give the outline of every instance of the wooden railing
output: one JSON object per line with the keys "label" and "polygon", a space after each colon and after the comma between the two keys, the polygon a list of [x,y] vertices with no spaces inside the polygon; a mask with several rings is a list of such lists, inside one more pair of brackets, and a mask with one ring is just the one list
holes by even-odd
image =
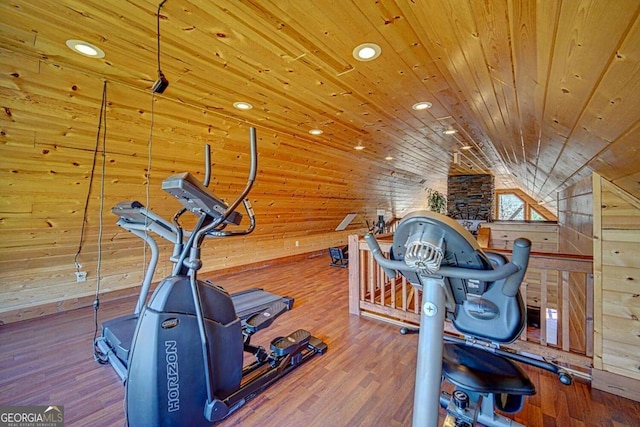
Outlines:
{"label": "wooden railing", "polygon": [[[593,262],[591,257],[533,252],[530,257],[528,270],[521,286],[521,291],[530,313],[539,310],[539,319],[529,319],[529,324],[539,324],[537,328],[529,326],[517,341],[509,345],[510,348],[533,353],[566,365],[589,377],[593,353]],[[350,235],[349,240],[349,308],[351,314],[371,317],[400,325],[418,326],[420,310],[420,291],[416,289],[401,275],[389,280],[374,259],[364,239],[356,235]],[[388,253],[392,243],[390,234],[377,237],[383,253]],[[444,327],[447,332],[456,333],[454,326],[448,322]],[[501,253],[510,258],[510,251],[487,249]]]}

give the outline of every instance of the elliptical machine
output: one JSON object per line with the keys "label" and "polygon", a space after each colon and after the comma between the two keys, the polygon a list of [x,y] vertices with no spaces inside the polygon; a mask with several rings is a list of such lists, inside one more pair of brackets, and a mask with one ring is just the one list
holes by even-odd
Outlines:
{"label": "elliptical machine", "polygon": [[[176,174],[164,180],[162,188],[177,198],[184,207],[172,218],[179,236],[172,259],[175,263],[173,274],[161,282],[140,315],[131,348],[126,386],[126,414],[130,426],[206,426],[225,418],[276,381],[317,354],[324,354],[328,345],[301,328],[285,337],[278,337],[271,341],[270,351],[250,343],[253,334],[271,325],[274,320],[288,308],[284,302],[278,301],[243,321],[237,315],[231,296],[222,288],[198,279],[197,272],[202,266],[200,255],[201,245],[206,237],[224,237],[250,234],[255,229],[255,217],[247,196],[256,177],[257,158],[255,128],[250,128],[251,164],[248,181],[242,193],[228,206],[188,173]],[[178,221],[187,210],[198,217],[186,243],[182,239],[183,228]],[[235,210],[242,203],[251,221],[246,230],[226,230],[227,226],[239,226],[243,215]],[[243,367],[243,352],[250,352],[255,361]]]}
{"label": "elliptical machine", "polygon": [[[161,217],[150,209],[144,207],[139,201],[126,201],[118,204],[110,210],[119,218],[116,224],[143,240],[150,250],[151,254],[133,313],[102,322],[101,335],[94,340],[94,358],[101,364],[109,363],[120,378],[123,384],[127,381],[129,355],[135,330],[142,310],[146,303],[159,257],[159,248],[153,236],[159,236],[175,244],[184,245],[184,241],[190,237],[190,233],[179,230],[177,226]],[[293,306],[294,300],[286,296],[281,296],[256,288],[251,288],[230,295],[237,315],[243,322],[253,315],[262,312],[278,301],[283,302],[289,311]],[[206,144],[205,157],[205,170],[204,187],[208,187],[211,173],[210,147]],[[186,274],[187,270],[183,265],[180,270],[176,270],[175,274]],[[175,250],[177,254],[184,246],[179,246]],[[172,259],[177,263],[177,256]]]}
{"label": "elliptical machine", "polygon": [[[495,413],[495,409],[508,413],[515,413],[521,410],[526,396],[535,394],[535,387],[526,374],[514,361],[521,362],[556,373],[562,384],[569,385],[572,381],[571,376],[558,366],[543,359],[499,348],[500,344],[511,343],[519,337],[526,325],[526,307],[518,290],[527,269],[531,242],[525,239],[516,239],[511,262],[500,254],[482,250],[472,235],[455,221],[445,216],[427,211],[419,211],[406,216],[398,225],[388,259],[383,255],[374,234],[364,236],[374,257],[390,279],[394,279],[399,272],[415,287],[423,291],[414,398],[413,427],[436,427],[438,423],[438,409],[441,405],[447,412],[444,427],[466,427],[475,425],[524,427],[510,419]],[[464,335],[464,339],[443,334],[445,317]],[[446,379],[456,387],[454,393],[440,392],[441,382]]]}

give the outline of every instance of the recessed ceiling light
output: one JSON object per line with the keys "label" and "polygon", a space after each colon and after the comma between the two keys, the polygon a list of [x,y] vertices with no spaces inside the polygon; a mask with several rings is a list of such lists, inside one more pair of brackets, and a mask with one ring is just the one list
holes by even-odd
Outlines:
{"label": "recessed ceiling light", "polygon": [[355,59],[361,61],[370,61],[375,59],[380,56],[381,52],[381,48],[377,44],[371,43],[365,43],[358,46],[353,50],[352,54]]}
{"label": "recessed ceiling light", "polygon": [[309,133],[313,135],[319,135],[323,133],[323,131],[319,129],[313,129],[309,130]]}
{"label": "recessed ceiling light", "polygon": [[106,55],[103,50],[92,44],[81,40],[70,39],[66,41],[66,45],[71,49],[77,53],[90,57],[95,58],[102,58]]}
{"label": "recessed ceiling light", "polygon": [[365,147],[359,143],[358,145],[353,147],[355,150],[359,150],[360,151],[365,149]]}
{"label": "recessed ceiling light", "polygon": [[386,158],[385,156],[385,160],[389,161],[395,159],[391,156],[387,156]]}
{"label": "recessed ceiling light", "polygon": [[457,133],[457,130],[453,129],[448,129],[443,132],[446,135],[451,135]]}
{"label": "recessed ceiling light", "polygon": [[419,102],[413,105],[412,108],[412,109],[417,110],[421,110],[428,109],[432,107],[432,103],[424,101],[425,102]]}
{"label": "recessed ceiling light", "polygon": [[469,150],[473,147],[470,145],[465,145],[459,148],[462,150]]}
{"label": "recessed ceiling light", "polygon": [[253,108],[252,104],[245,102],[236,102],[232,104],[236,109],[243,110],[249,110]]}

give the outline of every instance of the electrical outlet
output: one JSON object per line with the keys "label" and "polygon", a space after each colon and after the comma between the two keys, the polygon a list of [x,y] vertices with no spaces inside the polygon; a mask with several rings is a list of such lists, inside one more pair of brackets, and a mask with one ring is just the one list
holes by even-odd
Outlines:
{"label": "electrical outlet", "polygon": [[76,271],[75,273],[76,275],[77,283],[84,282],[86,281],[87,277],[87,272],[85,271]]}
{"label": "electrical outlet", "polygon": [[295,242],[295,246],[298,247],[299,247],[299,241],[296,240]]}

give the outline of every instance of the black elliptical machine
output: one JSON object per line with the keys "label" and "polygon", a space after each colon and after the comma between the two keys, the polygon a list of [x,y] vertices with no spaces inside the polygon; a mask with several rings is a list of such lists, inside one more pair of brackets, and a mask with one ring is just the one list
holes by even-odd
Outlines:
{"label": "black elliptical machine", "polygon": [[[123,384],[127,381],[127,369],[131,345],[141,311],[145,305],[150,291],[160,252],[154,236],[163,238],[175,244],[178,238],[178,231],[175,225],[156,214],[137,201],[119,202],[111,211],[119,217],[116,224],[143,240],[150,250],[151,254],[135,308],[133,313],[108,320],[102,323],[101,334],[94,342],[94,359],[102,364],[109,363],[120,378]],[[263,311],[278,300],[287,304],[289,311],[293,306],[294,300],[286,296],[281,296],[267,292],[259,288],[251,288],[230,295],[237,315],[244,321],[253,315]],[[204,187],[208,186],[210,171],[210,148],[207,144],[205,153],[206,161]],[[183,240],[189,238],[184,233],[180,233]]]}
{"label": "black elliptical machine", "polygon": [[[126,415],[130,426],[207,426],[225,418],[279,379],[315,355],[325,353],[327,345],[303,329],[271,341],[270,351],[250,343],[252,334],[271,325],[275,318],[288,309],[284,302],[278,301],[243,321],[238,317],[230,295],[222,288],[198,279],[196,274],[201,267],[200,249],[205,237],[226,237],[250,234],[255,227],[255,217],[247,196],[255,179],[257,167],[256,129],[250,128],[251,165],[248,182],[240,196],[228,206],[188,173],[176,174],[163,181],[162,188],[177,198],[184,207],[174,216],[173,222],[179,234],[184,233],[178,219],[188,210],[197,216],[197,221],[185,245],[180,235],[174,253],[175,265],[173,274],[161,282],[140,315],[131,348],[126,386]],[[242,201],[251,223],[247,229],[238,231],[225,230],[228,225],[240,225],[242,216],[236,209]],[[244,351],[254,355],[254,361],[245,367],[243,361]]]}
{"label": "black elliptical machine", "polygon": [[[101,335],[94,340],[94,359],[102,364],[110,364],[124,385],[127,379],[129,355],[133,338],[141,312],[147,301],[160,253],[158,245],[154,237],[161,237],[175,244],[179,242],[183,245],[190,236],[188,231],[179,230],[175,224],[161,217],[137,201],[125,201],[118,204],[110,210],[119,218],[116,224],[144,241],[151,253],[135,308],[133,313],[111,319],[102,323]],[[276,302],[280,301],[286,304],[289,310],[293,308],[294,298],[276,295],[259,288],[250,288],[230,295],[236,312],[243,322],[255,314],[263,312]],[[205,174],[203,182],[204,188],[209,186],[211,171],[210,146],[205,144]],[[183,246],[174,246],[175,252],[171,259],[174,264],[178,263]],[[174,271],[173,275],[187,274],[188,269],[183,264]]]}
{"label": "black elliptical machine", "polygon": [[[383,255],[374,235],[369,233],[365,238],[374,257],[391,280],[400,274],[422,293],[420,322],[413,415],[413,427],[436,427],[438,423],[438,407],[442,406],[447,412],[444,427],[469,427],[479,424],[495,427],[524,427],[518,423],[495,412],[516,413],[522,409],[525,397],[536,394],[535,387],[517,361],[557,374],[561,383],[568,385],[572,383],[571,375],[559,366],[536,356],[500,348],[501,344],[511,343],[520,336],[526,325],[526,308],[519,290],[528,265],[531,242],[523,238],[515,239],[511,262],[499,253],[482,250],[472,235],[455,221],[446,216],[427,211],[417,211],[403,218],[394,234],[393,245],[387,258]],[[444,319],[448,319],[465,338],[444,334]],[[456,387],[452,394],[439,390],[444,379]]]}

